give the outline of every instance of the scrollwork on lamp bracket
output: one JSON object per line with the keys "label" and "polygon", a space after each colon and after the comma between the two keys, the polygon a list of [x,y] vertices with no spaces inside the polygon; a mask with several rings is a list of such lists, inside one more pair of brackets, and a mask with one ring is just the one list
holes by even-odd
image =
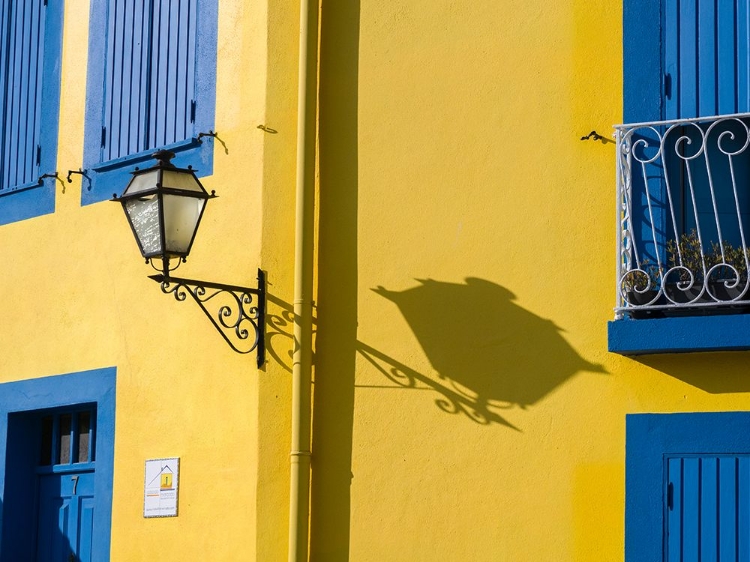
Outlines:
{"label": "scrollwork on lamp bracket", "polygon": [[[266,310],[265,273],[258,269],[258,288],[249,288],[161,275],[148,276],[160,284],[162,292],[166,294],[173,294],[177,301],[186,301],[188,294],[196,302],[223,338],[235,352],[246,354],[256,350],[257,354],[257,364],[259,368],[265,363],[265,314]],[[217,303],[219,308],[212,312],[206,304],[210,301]],[[254,331],[255,339],[251,338]]]}

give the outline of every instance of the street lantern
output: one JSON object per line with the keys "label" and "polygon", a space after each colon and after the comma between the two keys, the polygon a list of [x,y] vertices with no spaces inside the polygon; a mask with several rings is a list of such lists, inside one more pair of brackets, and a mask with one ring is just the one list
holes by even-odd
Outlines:
{"label": "street lantern", "polygon": [[114,196],[114,200],[121,203],[139,246],[141,253],[147,260],[162,260],[164,276],[169,277],[169,260],[175,258],[186,259],[190,251],[208,199],[215,197],[214,192],[209,195],[191,168],[177,168],[169,161],[175,156],[173,152],[161,149],[152,155],[158,161],[154,166],[141,170],[136,168],[128,185],[120,197]]}
{"label": "street lantern", "polygon": [[160,284],[163,293],[173,295],[177,301],[185,301],[188,295],[198,304],[215,328],[234,351],[244,354],[256,351],[257,366],[261,367],[265,361],[265,312],[266,306],[265,273],[258,268],[257,288],[253,288],[170,276],[170,259],[177,258],[184,262],[190,251],[208,199],[216,197],[214,191],[209,195],[197,178],[192,168],[176,168],[170,161],[176,154],[166,150],[159,150],[152,155],[158,161],[154,166],[141,170],[136,168],[130,181],[120,197],[113,195],[113,200],[121,203],[142,255],[156,269],[153,261],[162,262],[161,274],[149,277]]}

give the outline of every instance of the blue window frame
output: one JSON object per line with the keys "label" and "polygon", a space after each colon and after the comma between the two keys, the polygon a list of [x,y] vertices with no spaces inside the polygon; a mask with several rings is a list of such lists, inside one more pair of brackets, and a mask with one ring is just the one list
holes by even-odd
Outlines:
{"label": "blue window frame", "polygon": [[210,136],[199,139],[200,132],[207,133],[214,129],[217,25],[217,0],[107,0],[91,2],[89,56],[84,151],[83,204],[96,203],[122,191],[136,166],[150,165],[151,154],[158,148],[167,148],[177,153],[173,163],[180,167],[192,166],[200,176],[211,175],[213,166],[213,140]]}
{"label": "blue window frame", "polygon": [[[114,367],[90,371],[0,384],[0,509],[0,562],[34,559],[37,508],[29,498],[34,496],[34,490],[50,479],[45,476],[82,472],[80,486],[87,486],[87,495],[93,497],[92,504],[87,507],[91,540],[86,549],[90,557],[86,560],[109,561],[115,427],[116,374]],[[73,462],[63,467],[57,455],[52,462],[55,466],[42,467],[44,436],[41,445],[36,437],[46,417],[61,412],[76,412],[80,427],[80,411],[95,412],[96,421],[93,436],[85,462],[80,458],[71,458]],[[75,455],[75,436],[71,432],[69,442],[71,456]],[[59,428],[51,434],[60,437],[59,442],[66,443]],[[65,484],[71,484],[71,478],[65,478]]]}
{"label": "blue window frame", "polygon": [[0,0],[0,113],[0,225],[54,212],[54,178],[39,179],[43,174],[54,172],[56,168],[59,109],[63,6],[61,1],[31,0],[23,2]]}
{"label": "blue window frame", "polygon": [[[748,37],[750,33],[747,23],[750,10],[749,0],[735,0],[730,2],[687,0],[623,0],[624,123],[635,123],[750,111],[750,86]],[[652,318],[634,320],[627,318],[609,322],[609,351],[632,355],[652,353],[750,349],[750,317],[746,314],[729,315]],[[654,216],[654,230],[664,236],[669,230],[667,216],[657,212]],[[641,224],[635,223],[634,231],[640,230],[644,242],[647,247],[652,226],[643,215]]]}
{"label": "blue window frame", "polygon": [[717,413],[662,414],[633,414],[627,416],[626,460],[625,562],[689,560],[750,561],[750,412],[723,412]]}

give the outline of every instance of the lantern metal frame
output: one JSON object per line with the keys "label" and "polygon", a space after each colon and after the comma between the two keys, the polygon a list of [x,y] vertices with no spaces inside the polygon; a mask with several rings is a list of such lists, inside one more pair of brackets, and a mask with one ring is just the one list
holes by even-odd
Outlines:
{"label": "lantern metal frame", "polygon": [[[214,190],[209,195],[196,176],[192,167],[178,168],[171,164],[174,153],[161,149],[152,155],[158,162],[153,166],[142,170],[137,168],[132,172],[134,177],[158,171],[158,178],[154,186],[131,194],[126,193],[133,180],[128,185],[120,198],[114,193],[112,201],[121,203],[127,219],[142,255],[160,274],[148,277],[159,283],[163,294],[172,294],[178,302],[185,301],[188,295],[195,301],[228,345],[237,353],[244,354],[256,351],[256,362],[259,369],[265,362],[266,280],[264,272],[258,268],[257,287],[251,288],[192,279],[174,277],[170,276],[170,260],[177,258],[179,262],[173,271],[188,258],[208,200],[216,197]],[[167,251],[167,245],[164,212],[163,195],[181,196],[205,200],[185,251]],[[154,196],[159,197],[159,231],[161,246],[160,251],[146,252],[126,206],[128,201]],[[162,180],[164,171],[190,174],[201,189],[197,191],[163,186]],[[153,264],[154,257],[161,260],[162,270]],[[217,304],[216,310],[210,310],[210,305]]]}
{"label": "lantern metal frame", "polygon": [[[133,177],[123,192],[122,196],[113,195],[112,201],[121,203],[127,219],[142,255],[148,263],[155,258],[160,258],[162,262],[164,275],[169,276],[169,258],[179,258],[184,262],[190,252],[204,213],[207,201],[216,197],[215,190],[209,194],[198,179],[193,168],[178,168],[171,163],[171,159],[175,157],[175,153],[167,150],[159,150],[151,156],[157,160],[156,165],[143,169],[136,167],[132,173]],[[168,250],[167,245],[164,211],[165,207],[164,200],[165,195],[205,200],[194,228],[189,243],[184,251]],[[160,249],[156,251],[146,251],[140,238],[127,207],[128,202],[134,200],[143,201],[155,195],[159,200],[158,211],[158,218],[160,242]],[[165,171],[173,173],[190,175],[200,191],[165,186],[163,180]],[[153,173],[157,171],[157,178],[153,186],[130,194],[128,190],[137,177]]]}

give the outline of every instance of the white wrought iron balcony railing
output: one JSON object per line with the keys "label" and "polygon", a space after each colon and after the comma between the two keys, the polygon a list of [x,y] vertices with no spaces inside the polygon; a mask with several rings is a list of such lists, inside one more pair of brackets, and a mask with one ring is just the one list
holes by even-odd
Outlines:
{"label": "white wrought iron balcony railing", "polygon": [[616,318],[627,316],[637,318],[750,312],[750,247],[750,113],[712,117],[620,125],[616,126],[617,170],[617,208],[619,224],[617,234],[617,289]]}

